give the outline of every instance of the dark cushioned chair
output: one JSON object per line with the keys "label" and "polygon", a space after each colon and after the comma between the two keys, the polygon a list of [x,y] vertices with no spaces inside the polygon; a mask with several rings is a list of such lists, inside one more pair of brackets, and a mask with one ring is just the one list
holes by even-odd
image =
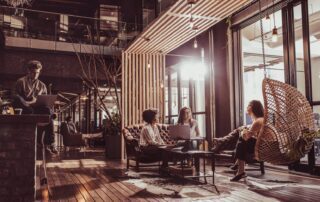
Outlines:
{"label": "dark cushioned chair", "polygon": [[[130,165],[130,160],[137,162],[135,166],[137,170],[138,172],[139,170],[140,163],[148,164],[153,163],[160,163],[157,165],[160,165],[161,158],[160,157],[156,158],[153,156],[148,155],[148,153],[142,152],[140,147],[139,146],[140,133],[144,125],[145,124],[136,124],[138,125],[133,125],[125,127],[122,131],[122,133],[124,137],[126,152],[127,158],[127,169],[129,169]],[[169,138],[168,133],[168,124],[157,124],[159,131],[162,138],[166,144],[174,144],[177,142]]]}
{"label": "dark cushioned chair", "polygon": [[78,135],[74,134],[70,134],[68,128],[67,129],[67,124],[64,122],[61,123],[60,133],[63,137],[63,144],[65,147],[66,150],[66,147],[85,147],[86,145],[85,139],[83,138],[81,134]]}
{"label": "dark cushioned chair", "polygon": [[[236,145],[238,141],[240,132],[239,129],[236,129],[230,133],[226,136],[221,138],[214,138],[213,142],[213,146],[212,150],[214,153],[215,160],[224,159],[228,159],[235,160],[234,155],[235,157],[235,151]],[[254,159],[254,154],[247,154],[246,163],[252,164],[257,163],[259,164],[259,169],[261,172],[261,174],[265,174],[264,163],[263,161],[258,161]]]}

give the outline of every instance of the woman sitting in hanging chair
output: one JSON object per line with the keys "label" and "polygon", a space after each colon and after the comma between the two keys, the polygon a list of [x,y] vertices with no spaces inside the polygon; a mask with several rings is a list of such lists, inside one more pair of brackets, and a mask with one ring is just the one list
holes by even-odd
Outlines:
{"label": "woman sitting in hanging chair", "polygon": [[244,171],[245,164],[247,157],[247,155],[251,155],[254,154],[255,148],[256,140],[263,125],[264,119],[264,111],[263,106],[261,102],[257,100],[253,100],[248,104],[247,108],[247,112],[250,117],[251,117],[252,121],[252,125],[249,127],[244,127],[239,138],[236,148],[235,156],[236,160],[235,164],[233,168],[238,170],[235,177],[234,177],[229,181],[238,181],[242,178],[246,177],[246,175]]}

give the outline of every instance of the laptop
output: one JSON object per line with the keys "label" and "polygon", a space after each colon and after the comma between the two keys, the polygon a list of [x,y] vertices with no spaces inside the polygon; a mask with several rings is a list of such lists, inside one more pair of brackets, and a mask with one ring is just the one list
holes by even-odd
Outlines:
{"label": "laptop", "polygon": [[191,136],[190,126],[188,125],[171,125],[173,126],[169,126],[168,131],[169,136],[173,139],[185,140],[189,140],[192,139]]}
{"label": "laptop", "polygon": [[58,95],[38,95],[36,102],[32,105],[35,106],[45,106],[51,108],[53,107],[55,100],[56,102],[57,96]]}

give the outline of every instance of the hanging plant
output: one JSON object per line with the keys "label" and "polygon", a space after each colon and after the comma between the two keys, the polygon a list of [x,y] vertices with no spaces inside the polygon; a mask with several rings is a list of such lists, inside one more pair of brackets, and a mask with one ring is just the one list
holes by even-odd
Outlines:
{"label": "hanging plant", "polygon": [[302,158],[305,154],[310,148],[306,147],[309,145],[308,142],[312,141],[316,138],[319,138],[320,136],[320,129],[316,131],[309,131],[309,129],[305,129],[301,131],[301,135],[297,138],[297,140],[288,145],[288,150],[287,154],[290,159],[295,160]]}

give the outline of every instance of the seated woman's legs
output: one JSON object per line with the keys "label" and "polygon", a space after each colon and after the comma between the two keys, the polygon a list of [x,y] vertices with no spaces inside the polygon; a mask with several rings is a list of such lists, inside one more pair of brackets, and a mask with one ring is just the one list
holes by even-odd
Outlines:
{"label": "seated woman's legs", "polygon": [[240,137],[236,147],[235,155],[236,161],[237,166],[238,164],[238,170],[235,177],[230,181],[237,181],[241,179],[241,178],[245,176],[245,163],[247,159],[248,154],[253,153],[256,141],[256,139],[255,138],[251,138],[246,141],[241,137]]}

